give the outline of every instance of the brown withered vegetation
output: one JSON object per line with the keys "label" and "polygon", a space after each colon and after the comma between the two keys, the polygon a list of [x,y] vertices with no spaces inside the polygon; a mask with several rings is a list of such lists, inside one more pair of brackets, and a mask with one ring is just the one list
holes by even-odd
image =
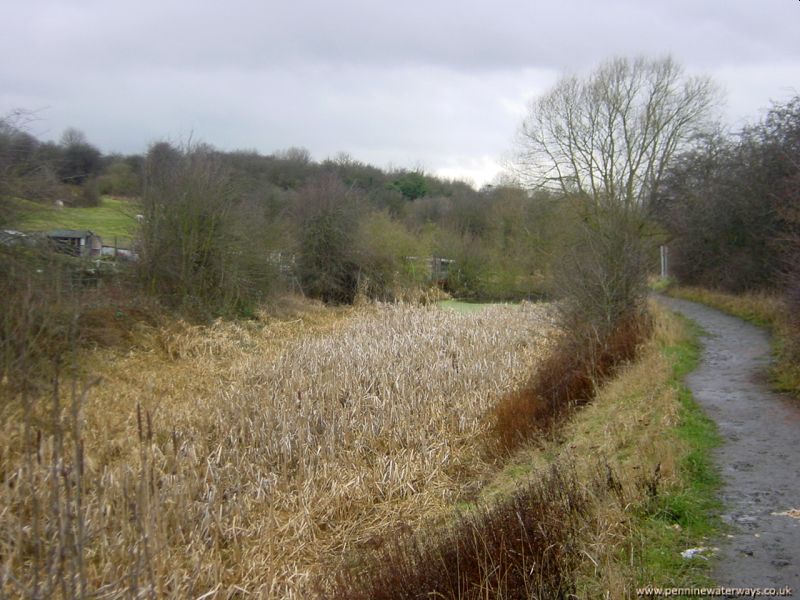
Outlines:
{"label": "brown withered vegetation", "polygon": [[[521,383],[546,348],[552,310],[538,305],[491,307],[474,316],[427,307],[383,305],[337,310],[307,304],[283,318],[195,325],[175,322],[167,328],[140,326],[130,352],[95,350],[73,368],[69,359],[47,394],[22,395],[1,384],[0,475],[0,593],[16,597],[240,597],[308,598],[310,582],[333,577],[353,549],[368,548],[399,528],[417,529],[430,519],[438,519],[494,466],[484,460],[481,444],[488,427],[485,415],[499,397]],[[99,382],[87,374],[102,374]]]}
{"label": "brown withered vegetation", "polygon": [[423,598],[438,598],[452,600],[476,600],[488,598],[518,600],[572,598],[575,591],[576,570],[581,562],[581,531],[592,510],[593,485],[616,490],[621,487],[609,471],[607,477],[597,477],[587,485],[570,468],[554,466],[512,495],[459,516],[456,522],[445,530],[432,534],[401,538],[361,564],[340,575],[333,589],[319,592],[319,597],[337,600],[409,600]]}
{"label": "brown withered vegetation", "polygon": [[[356,552],[331,585],[328,579],[318,581],[317,598],[356,600],[422,599],[435,598],[444,600],[608,598],[635,599],[637,581],[651,581],[640,560],[649,542],[637,529],[639,518],[659,509],[659,499],[676,485],[680,461],[686,451],[671,429],[678,421],[679,402],[676,390],[669,381],[672,364],[661,348],[683,338],[684,332],[680,321],[655,308],[655,320],[642,326],[641,335],[652,328],[653,335],[636,343],[641,352],[635,360],[612,368],[618,374],[599,387],[596,400],[562,423],[561,442],[551,438],[520,449],[509,461],[505,470],[482,490],[478,498],[449,523],[386,538],[370,552]],[[631,348],[634,331],[609,342],[609,351]]]}
{"label": "brown withered vegetation", "polygon": [[55,359],[94,348],[104,348],[124,352],[134,343],[136,330],[142,325],[153,325],[167,320],[168,316],[154,300],[136,292],[127,278],[122,275],[107,281],[98,270],[58,251],[54,245],[42,238],[26,238],[26,245],[6,246],[0,243],[0,384],[0,400],[12,391],[18,393],[24,388],[34,394],[51,387]]}
{"label": "brown withered vegetation", "polygon": [[538,367],[527,385],[510,393],[500,400],[494,409],[492,447],[500,453],[510,453],[528,441],[533,433],[551,433],[577,407],[589,402],[594,395],[598,385],[613,375],[619,367],[634,358],[639,347],[651,331],[652,324],[647,316],[625,319],[604,339],[586,336],[564,336],[558,345]]}

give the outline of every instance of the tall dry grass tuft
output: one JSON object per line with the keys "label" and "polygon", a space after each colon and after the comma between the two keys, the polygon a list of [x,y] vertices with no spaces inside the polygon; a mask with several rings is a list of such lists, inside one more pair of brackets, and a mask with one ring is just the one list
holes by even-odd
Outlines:
{"label": "tall dry grass tuft", "polygon": [[611,475],[589,481],[579,480],[570,468],[553,466],[512,495],[462,515],[452,526],[424,536],[418,535],[393,542],[378,554],[365,557],[364,562],[340,575],[333,590],[323,591],[319,597],[352,600],[395,600],[425,598],[464,600],[495,598],[527,600],[573,598],[576,590],[576,572],[583,558],[581,554],[581,533],[593,507],[594,487],[613,488],[618,485]]}
{"label": "tall dry grass tuft", "polygon": [[[487,427],[484,415],[499,398],[521,383],[544,349],[553,322],[547,308],[528,305],[490,308],[476,316],[411,306],[378,306],[335,313],[312,308],[284,319],[233,325],[220,322],[199,330],[185,324],[167,331],[141,326],[135,349],[127,354],[98,351],[76,371],[69,402],[63,402],[60,381],[48,397],[9,398],[0,433],[0,584],[3,594],[34,598],[51,589],[65,596],[143,597],[308,597],[312,579],[325,587],[353,550],[374,547],[389,535],[440,515],[489,471],[481,443]],[[104,379],[85,393],[81,372],[101,371]]]}
{"label": "tall dry grass tuft", "polygon": [[559,344],[538,367],[527,385],[508,394],[494,407],[493,436],[492,444],[495,450],[505,454],[513,451],[530,440],[531,434],[552,432],[574,408],[590,401],[593,397],[598,385],[612,376],[621,365],[633,359],[639,347],[650,333],[652,324],[647,317],[624,320],[604,338],[563,337]]}

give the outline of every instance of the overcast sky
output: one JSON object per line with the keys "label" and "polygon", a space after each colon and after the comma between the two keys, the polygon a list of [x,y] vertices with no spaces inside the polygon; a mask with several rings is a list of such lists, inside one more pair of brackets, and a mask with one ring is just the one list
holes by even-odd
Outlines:
{"label": "overcast sky", "polygon": [[418,167],[450,177],[469,177],[478,185],[491,181],[523,115],[527,101],[546,90],[564,73],[585,72],[609,57],[671,54],[691,72],[711,74],[726,91],[725,120],[734,127],[760,116],[771,100],[784,101],[800,90],[800,4],[799,0],[526,1],[329,1],[77,0],[3,0],[0,27],[0,116],[17,107],[39,111],[31,132],[45,139],[58,139],[66,127],[78,127],[103,151],[142,152],[155,140],[193,137],[225,149],[247,148],[267,153],[292,146],[305,146],[318,161],[342,151],[377,166]]}

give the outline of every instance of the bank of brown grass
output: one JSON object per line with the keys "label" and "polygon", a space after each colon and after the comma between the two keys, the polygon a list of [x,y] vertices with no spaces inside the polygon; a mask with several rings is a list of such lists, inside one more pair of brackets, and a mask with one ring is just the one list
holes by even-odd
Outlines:
{"label": "bank of brown grass", "polygon": [[[672,379],[675,357],[664,352],[665,348],[674,347],[687,339],[686,326],[679,318],[651,303],[653,333],[641,348],[636,360],[625,364],[618,373],[599,388],[594,401],[577,412],[565,425],[559,440],[548,445],[537,455],[546,457],[546,462],[572,464],[580,480],[589,481],[597,477],[598,464],[606,466],[620,484],[594,494],[590,515],[581,533],[581,549],[584,559],[575,572],[577,598],[636,599],[636,587],[656,582],[656,577],[644,557],[657,541],[641,529],[643,515],[659,510],[659,497],[681,489],[683,483],[680,464],[689,450],[675,430],[680,421],[681,405],[678,392]],[[674,533],[674,524],[665,519],[661,527]],[[485,494],[498,494],[490,485]]]}
{"label": "bank of brown grass", "polygon": [[[481,442],[488,424],[483,417],[497,399],[521,383],[544,351],[552,324],[548,309],[537,306],[491,307],[474,316],[411,306],[372,306],[334,311],[314,304],[286,310],[282,317],[235,323],[218,322],[204,328],[181,322],[162,328],[139,324],[131,352],[98,349],[80,362],[77,379],[46,397],[10,398],[5,405],[0,442],[0,544],[2,592],[30,598],[57,592],[66,597],[98,594],[104,597],[307,597],[312,579],[324,587],[355,549],[376,549],[395,534],[445,514],[452,502],[474,492],[475,482],[490,473]],[[85,377],[81,373],[100,373],[101,380]],[[70,381],[68,364],[60,381]]]}
{"label": "bank of brown grass", "polygon": [[324,590],[319,597],[347,600],[411,600],[430,597],[457,600],[477,600],[488,598],[516,600],[571,598],[575,590],[574,572],[582,559],[578,540],[592,502],[592,491],[568,469],[554,467],[509,496],[462,514],[449,527],[409,539],[394,540],[376,555],[372,555],[364,562],[361,570],[352,569],[340,576],[332,590]]}
{"label": "bank of brown grass", "polygon": [[785,305],[779,296],[775,293],[757,292],[748,292],[740,294],[735,294],[693,286],[672,286],[666,291],[672,296],[706,304],[759,325],[772,328],[777,327],[785,320]]}
{"label": "bank of brown grass", "polygon": [[598,386],[608,379],[623,365],[634,358],[639,347],[649,334],[651,325],[648,318],[626,320],[621,323],[604,339],[563,337],[551,353],[534,372],[528,384],[504,397],[493,410],[493,440],[499,451],[506,453],[511,452],[528,442],[533,434],[550,435],[571,413],[574,409],[591,401]]}

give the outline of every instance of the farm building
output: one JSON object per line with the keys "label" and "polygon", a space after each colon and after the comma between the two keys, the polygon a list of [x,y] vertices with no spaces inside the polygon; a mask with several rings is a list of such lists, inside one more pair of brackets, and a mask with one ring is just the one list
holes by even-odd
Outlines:
{"label": "farm building", "polygon": [[103,245],[101,237],[88,230],[72,230],[60,229],[48,232],[47,237],[55,243],[58,249],[64,252],[75,256],[86,257],[100,257]]}

